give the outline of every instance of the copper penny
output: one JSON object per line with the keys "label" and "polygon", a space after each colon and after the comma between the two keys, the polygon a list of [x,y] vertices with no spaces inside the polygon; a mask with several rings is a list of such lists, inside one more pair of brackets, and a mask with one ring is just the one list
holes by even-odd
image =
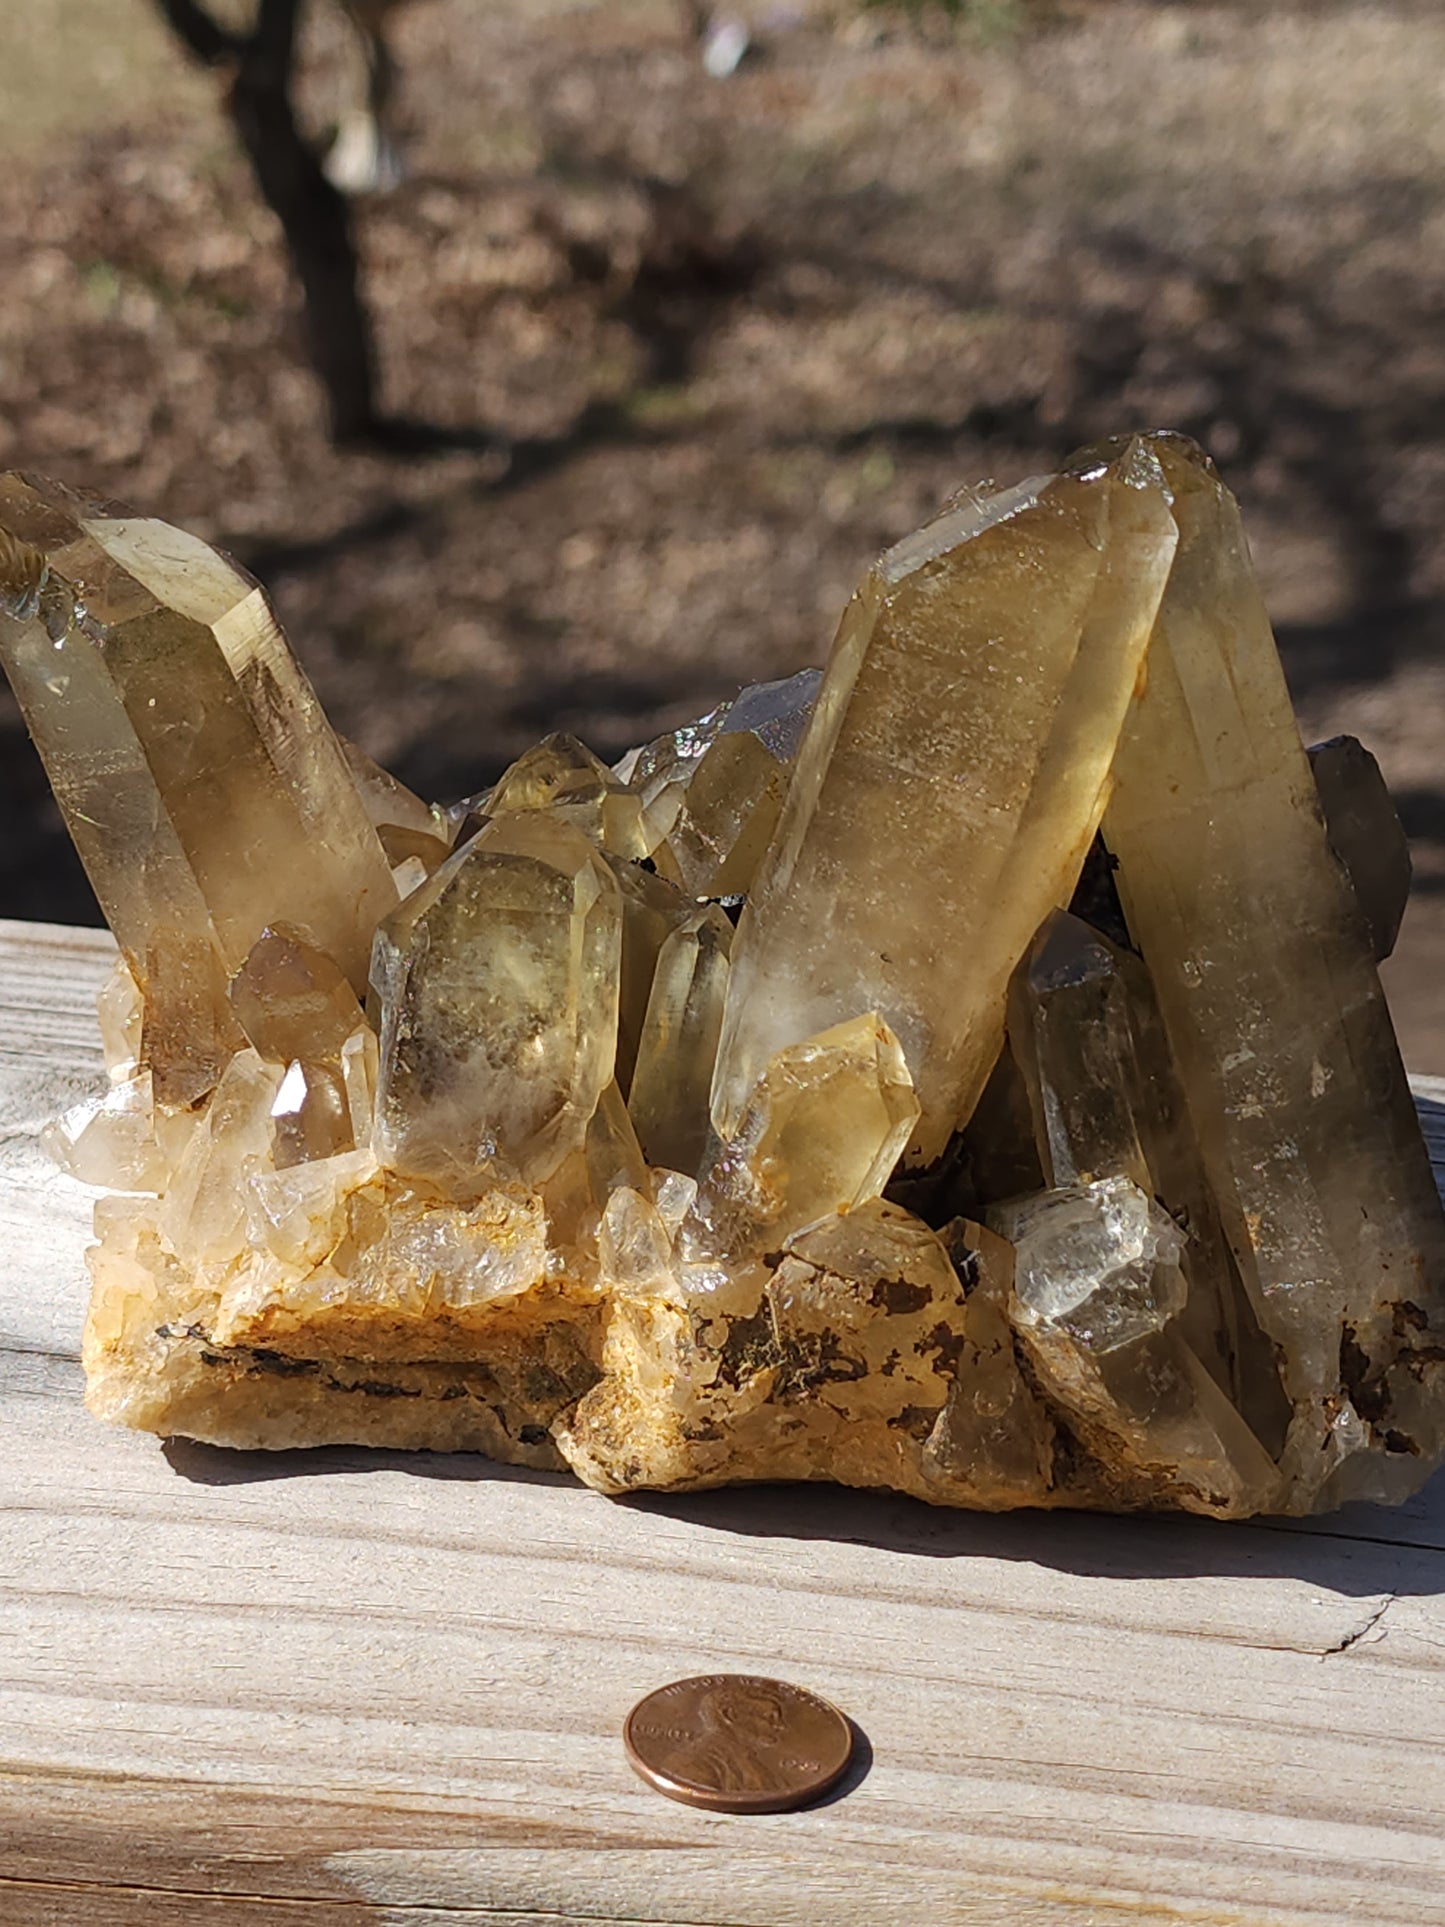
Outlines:
{"label": "copper penny", "polygon": [[846,1770],[853,1750],[853,1732],[848,1720],[826,1700],[782,1681],[754,1675],[716,1674],[678,1680],[648,1695],[632,1709],[623,1731],[629,1761],[643,1779],[664,1795],[694,1806],[737,1813],[779,1812],[805,1805],[832,1787]]}

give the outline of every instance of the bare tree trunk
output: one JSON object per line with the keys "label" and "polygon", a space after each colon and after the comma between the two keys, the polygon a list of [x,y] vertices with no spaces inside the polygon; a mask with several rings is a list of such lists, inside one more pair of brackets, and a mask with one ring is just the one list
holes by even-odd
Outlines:
{"label": "bare tree trunk", "polygon": [[303,320],[308,356],[326,394],[332,438],[339,443],[369,439],[379,429],[372,325],[361,292],[350,210],[344,197],[326,178],[319,159],[300,131],[290,94],[301,0],[260,0],[254,26],[248,35],[233,34],[217,23],[198,0],[156,0],[160,10],[191,55],[203,65],[229,74],[226,105],[263,197],[278,218],[303,297]]}

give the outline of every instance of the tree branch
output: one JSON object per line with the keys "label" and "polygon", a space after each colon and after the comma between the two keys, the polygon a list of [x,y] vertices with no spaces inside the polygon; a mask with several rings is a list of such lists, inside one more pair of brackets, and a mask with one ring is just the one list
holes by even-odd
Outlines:
{"label": "tree branch", "polygon": [[263,197],[278,219],[303,299],[302,316],[309,358],[326,392],[333,440],[358,442],[375,435],[378,427],[375,354],[370,319],[361,287],[349,206],[324,173],[321,162],[298,123],[291,95],[298,25],[304,0],[259,0],[249,34],[231,34],[214,19],[201,0],[156,0],[157,8],[192,56],[206,67],[228,69],[223,101]]}
{"label": "tree branch", "polygon": [[302,0],[259,0],[256,22],[246,52],[266,74],[283,84],[289,77],[295,50],[295,42]]}
{"label": "tree branch", "polygon": [[159,9],[175,33],[193,57],[202,65],[214,68],[238,60],[242,51],[242,43],[211,16],[197,0],[156,0]]}

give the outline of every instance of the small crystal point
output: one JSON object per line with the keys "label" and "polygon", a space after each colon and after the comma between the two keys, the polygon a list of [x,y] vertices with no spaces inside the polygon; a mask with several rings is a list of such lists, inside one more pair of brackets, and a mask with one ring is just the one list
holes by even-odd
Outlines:
{"label": "small crystal point", "polygon": [[604,1207],[612,1194],[622,1187],[641,1194],[648,1190],[648,1168],[627,1106],[614,1079],[603,1091],[588,1126],[585,1148],[585,1158],[592,1197],[599,1207]]}
{"label": "small crystal point", "polygon": [[630,1098],[636,1064],[659,959],[666,942],[690,917],[697,907],[673,885],[636,862],[609,859],[620,893],[622,922],[616,1074],[622,1091]]}
{"label": "small crystal point", "polygon": [[671,932],[659,951],[639,1044],[628,1105],[650,1163],[677,1171],[694,1172],[701,1162],[710,1126],[708,1104],[725,997],[733,927],[725,913],[714,905],[690,915]]}
{"label": "small crystal point", "polygon": [[133,1078],[140,1068],[145,1010],[145,1004],[134,978],[123,958],[118,957],[110,975],[97,998],[97,1013],[106,1068],[113,1082]]}
{"label": "small crystal point", "polygon": [[419,859],[429,875],[451,851],[455,826],[442,808],[424,802],[355,744],[338,737],[350,773],[393,871],[405,860]]}
{"label": "small crystal point", "polygon": [[82,1102],[42,1129],[41,1144],[56,1164],[79,1181],[123,1192],[160,1193],[170,1176],[170,1166],[157,1141],[152,1081],[147,1071],[114,1083],[103,1097]]}
{"label": "small crystal point", "polygon": [[637,860],[649,856],[651,844],[644,830],[642,801],[575,737],[555,732],[527,752],[509,767],[485,799],[485,814],[495,817],[517,812],[546,810],[574,826],[602,849],[619,858]]}
{"label": "small crystal point", "polygon": [[377,1110],[377,1151],[389,1168],[464,1187],[489,1167],[509,1169],[525,1182],[541,1182],[583,1143],[589,1121],[615,1068],[622,915],[618,884],[607,863],[580,831],[541,812],[521,812],[494,819],[381,926],[376,941],[372,980],[381,1018],[381,1060]]}
{"label": "small crystal point", "polygon": [[1329,846],[1345,869],[1369,932],[1376,962],[1392,954],[1409,894],[1412,866],[1408,842],[1376,759],[1355,737],[1342,735],[1310,747],[1308,757],[1323,811]]}
{"label": "small crystal point", "polygon": [[759,1249],[820,1218],[852,1209],[881,1194],[917,1121],[918,1106],[899,1041],[872,1012],[777,1054],[752,1094],[735,1137],[720,1146],[701,1180],[688,1230],[695,1248],[721,1254]]}
{"label": "small crystal point", "polygon": [[336,963],[285,925],[264,930],[230,984],[230,1002],[246,1038],[262,1055],[284,1064],[296,1059],[320,1060],[339,1057],[343,1046],[364,1020],[357,997]]}
{"label": "small crystal point", "polygon": [[305,1061],[298,1059],[290,1063],[271,1106],[274,1135],[273,1161],[277,1169],[285,1169],[302,1162],[330,1158],[353,1151],[357,1144],[344,1080],[339,1061]]}
{"label": "small crystal point", "polygon": [[1188,1294],[1178,1264],[1185,1243],[1177,1225],[1129,1178],[1112,1177],[1047,1192],[992,1208],[991,1225],[1016,1248],[1015,1299],[1021,1321],[1029,1327],[1066,1333],[1077,1346],[1095,1353],[1109,1352],[1165,1327],[1183,1308]]}
{"label": "small crystal point", "polygon": [[720,897],[748,892],[776,828],[790,772],[822,676],[819,670],[805,670],[786,680],[750,686],[708,716],[648,746],[637,759],[630,782],[645,803],[651,854],[658,869],[693,897]]}
{"label": "small crystal point", "polygon": [[[931,1163],[975,1106],[1001,1048],[1008,975],[1045,913],[1070,894],[1103,809],[1115,739],[1132,696],[1177,536],[1156,463],[1134,442],[1112,457],[949,512],[886,555],[865,580],[845,617],[800,749],[782,819],[738,928],[713,1097],[713,1120],[724,1139],[736,1130],[749,1092],[774,1053],[863,1010],[876,1010],[901,1039],[922,1109],[910,1160]],[[939,968],[939,931],[968,933],[955,968]]]}

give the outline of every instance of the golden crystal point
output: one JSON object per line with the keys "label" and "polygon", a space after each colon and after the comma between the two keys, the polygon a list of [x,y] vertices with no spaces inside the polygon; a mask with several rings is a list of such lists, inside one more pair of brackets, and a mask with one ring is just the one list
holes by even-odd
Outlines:
{"label": "golden crystal point", "polygon": [[872,1012],[777,1054],[754,1090],[737,1135],[720,1147],[702,1177],[690,1223],[696,1248],[719,1254],[744,1251],[833,1213],[847,1210],[881,1194],[917,1121],[918,1106],[900,1044],[886,1024]]}
{"label": "golden crystal point", "polygon": [[733,929],[728,917],[714,905],[688,916],[670,932],[658,953],[640,1038],[628,1105],[650,1162],[674,1170],[695,1171],[702,1161],[708,1128],[708,1103],[725,998]]}
{"label": "golden crystal point", "polygon": [[537,811],[496,818],[388,919],[377,933],[372,976],[382,1026],[378,1147],[389,1167],[465,1187],[480,1172],[498,1166],[531,1183],[548,1177],[577,1148],[615,1066],[622,917],[619,887],[609,866],[580,832]]}
{"label": "golden crystal point", "polygon": [[156,1012],[154,1069],[182,1101],[205,1090],[235,1044],[228,1016],[217,1004],[221,976],[239,968],[267,924],[286,920],[361,987],[374,923],[396,899],[386,862],[337,743],[258,586],[226,558],[192,537],[158,522],[104,512],[49,483],[0,477],[0,525],[11,539],[45,555],[45,583],[13,620],[0,620],[0,654],[102,906]]}
{"label": "golden crystal point", "polygon": [[[724,1138],[736,1131],[750,1092],[773,1054],[863,1010],[876,1010],[901,1039],[922,1108],[911,1156],[931,1161],[974,1108],[1002,1044],[1008,975],[1048,909],[1068,900],[1103,807],[1112,751],[1135,685],[1177,537],[1157,465],[1140,443],[1106,460],[952,510],[885,556],[865,580],[845,617],[800,749],[786,805],[738,930],[713,1096],[713,1120]],[[954,967],[947,960],[951,933],[967,933],[966,953]]]}
{"label": "golden crystal point", "polygon": [[352,742],[338,737],[345,761],[395,877],[397,867],[410,859],[418,859],[429,876],[450,853],[456,826],[439,806],[426,804]]}
{"label": "golden crystal point", "polygon": [[1118,885],[1130,929],[1148,962],[1210,1183],[1261,1328],[1279,1350],[1283,1383],[1296,1411],[1289,1462],[1304,1483],[1297,1502],[1313,1503],[1332,1464],[1339,1497],[1406,1458],[1439,1453],[1442,1412],[1437,1367],[1414,1357],[1400,1330],[1445,1324],[1445,1226],[1369,945],[1346,876],[1331,851],[1233,500],[1190,445],[1158,439],[1182,537],[1150,649],[1148,679],[1120,737],[1104,837],[1118,859]]}
{"label": "golden crystal point", "polygon": [[630,1097],[633,1075],[659,958],[666,940],[692,915],[695,905],[673,885],[632,862],[612,860],[610,865],[620,892],[623,922],[620,968],[616,1072],[623,1094]]}
{"label": "golden crystal point", "polygon": [[336,964],[293,931],[283,926],[264,930],[229,987],[232,1007],[248,1041],[263,1055],[275,1061],[338,1059],[346,1042],[363,1022],[363,1012],[352,988]]}
{"label": "golden crystal point", "polygon": [[817,670],[807,670],[783,681],[751,686],[707,717],[649,746],[639,757],[633,780],[645,800],[651,852],[658,869],[693,896],[733,896],[750,890],[777,825],[791,769],[821,678]]}
{"label": "golden crystal point", "polygon": [[645,859],[652,846],[645,829],[642,801],[576,738],[559,732],[549,736],[511,765],[485,800],[485,813],[494,817],[521,811],[547,811],[575,827],[606,852],[623,859]]}
{"label": "golden crystal point", "polygon": [[589,796],[611,789],[623,789],[604,764],[576,738],[564,733],[554,733],[526,752],[506,770],[489,796],[487,807],[492,814],[545,809],[564,797]]}

